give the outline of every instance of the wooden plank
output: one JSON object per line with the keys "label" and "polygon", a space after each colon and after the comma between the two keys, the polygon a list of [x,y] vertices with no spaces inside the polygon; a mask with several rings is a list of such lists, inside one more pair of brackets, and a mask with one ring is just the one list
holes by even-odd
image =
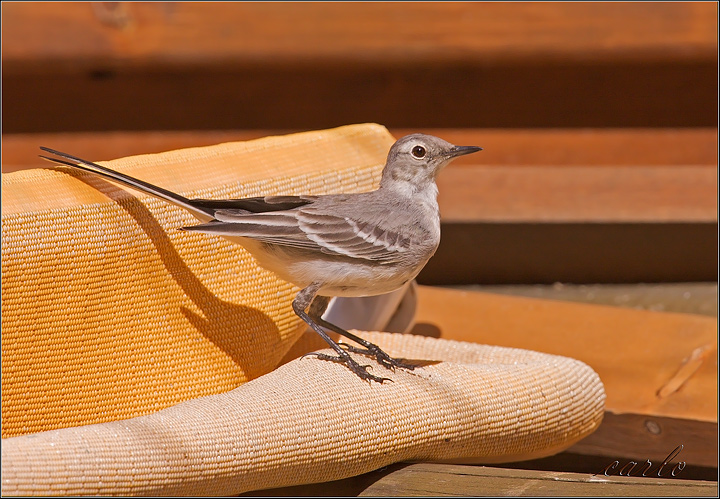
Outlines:
{"label": "wooden plank", "polygon": [[421,286],[418,293],[417,324],[412,332],[452,339],[534,350],[576,358],[590,365],[599,375],[605,386],[607,410],[617,413],[632,413],[717,422],[717,366],[714,360],[717,355],[717,320],[705,317],[668,313],[639,311],[612,307],[503,296],[476,292],[459,291]]}
{"label": "wooden plank", "polygon": [[643,474],[656,477],[660,467],[667,461],[670,469],[677,463],[682,462],[682,470],[678,470],[675,477],[685,480],[717,480],[718,451],[717,444],[718,429],[716,423],[633,414],[615,414],[606,412],[600,427],[593,433],[561,453],[544,458],[503,464],[504,468],[569,472],[594,474],[604,472],[613,476],[629,475],[638,477]]}
{"label": "wooden plank", "polygon": [[538,167],[527,168],[466,166],[461,168],[449,168],[438,177],[439,201],[444,222],[563,222],[567,223],[588,222],[717,222],[717,166],[684,167],[608,166],[602,168],[578,166]]}
{"label": "wooden plank", "polygon": [[4,3],[2,13],[3,71],[15,71],[20,65],[47,68],[52,64],[82,64],[101,60],[112,66],[129,65],[236,63],[240,61],[256,63],[292,64],[302,61],[329,60],[347,63],[401,64],[409,68],[419,61],[426,63],[454,61],[470,63],[519,58],[535,61],[558,58],[652,58],[661,59],[716,58],[717,6],[711,3],[450,3],[438,2],[409,4],[363,3],[338,4],[328,3],[162,3],[42,3]]}
{"label": "wooden plank", "polygon": [[[695,166],[718,165],[717,137],[719,132],[713,127],[690,128],[558,129],[510,129],[396,128],[390,130],[396,138],[416,132],[433,134],[459,145],[479,145],[485,148],[480,155],[458,158],[452,165],[533,166]],[[280,135],[302,130],[262,130],[170,131],[126,131],[71,133],[3,134],[2,164],[3,172],[22,167],[34,167],[41,164],[37,156],[37,146],[50,144],[73,151],[78,155],[96,159],[112,159],[131,155],[160,152],[180,148],[216,144],[221,142],[247,140],[272,135]]]}
{"label": "wooden plank", "polygon": [[[656,460],[650,460],[646,457],[634,459],[618,456],[593,456],[578,454],[570,452],[563,452],[551,457],[537,460],[505,464],[501,467],[512,469],[580,473],[592,475],[597,474],[603,474],[606,470],[608,475],[621,476],[626,476],[628,471],[632,469],[634,477],[642,477],[642,473],[652,473],[655,477],[659,468],[667,457],[680,452],[678,457],[669,468],[663,468],[666,473],[680,462],[684,463],[676,471],[676,479],[685,480],[699,480],[717,482],[718,471],[716,467],[708,467],[694,466],[685,461],[682,455],[684,451],[680,447],[675,447]],[[619,474],[622,469],[623,474]]]}
{"label": "wooden plank", "polygon": [[615,414],[607,412],[598,430],[571,447],[565,452],[591,456],[606,456],[608,464],[616,459],[625,462],[631,459],[643,463],[648,459],[655,463],[662,462],[676,447],[683,445],[676,458],[692,466],[698,466],[710,468],[718,468],[718,449],[717,445],[718,429],[716,422],[709,422],[635,414]]}
{"label": "wooden plank", "polygon": [[374,120],[396,127],[712,126],[716,124],[717,92],[717,6],[711,3],[433,3],[161,3],[11,3],[3,5],[3,125],[5,132],[178,129],[261,128],[313,129]]}
{"label": "wooden plank", "polygon": [[[439,136],[457,145],[478,145],[485,148],[481,154],[458,158],[452,165],[533,166],[680,166],[718,165],[717,139],[719,131],[714,127],[695,127],[691,128],[558,128],[549,129],[537,128],[526,129],[472,128],[458,128],[423,129],[422,132]],[[419,131],[411,128],[395,128],[390,131],[397,137]]]}
{"label": "wooden plank", "polygon": [[[514,463],[506,463],[501,467],[584,473],[598,473],[616,460],[620,463],[610,474],[619,475],[619,471],[631,461],[638,463],[634,475],[639,475],[637,471],[646,467],[649,459],[653,471],[646,470],[646,475],[655,474],[662,463],[670,456],[672,461],[685,463],[681,473],[677,474],[678,478],[687,479],[716,480],[718,460],[717,439],[717,423],[633,414],[614,414],[606,411],[602,424],[595,432],[563,452],[550,457]],[[625,471],[633,467],[629,464]]]}
{"label": "wooden plank", "polygon": [[683,481],[664,478],[648,478],[589,476],[585,474],[563,473],[548,471],[516,470],[479,466],[430,465],[424,463],[409,465],[394,473],[385,476],[363,491],[359,496],[434,496],[441,495],[464,496],[612,496],[638,495],[645,496],[711,496],[717,494],[717,483],[698,481]]}
{"label": "wooden plank", "polygon": [[574,284],[556,283],[549,285],[532,284],[528,285],[479,285],[457,286],[458,289],[527,297],[593,304],[618,306],[632,309],[704,315],[717,318],[718,314],[718,284],[714,282],[682,282],[678,283],[643,283],[621,284]]}
{"label": "wooden plank", "polygon": [[603,476],[576,473],[509,469],[493,467],[427,463],[415,464],[398,464],[357,477],[328,483],[273,489],[242,494],[240,496],[328,496],[332,495],[389,497],[403,496],[568,496],[717,496],[717,482],[667,478]]}

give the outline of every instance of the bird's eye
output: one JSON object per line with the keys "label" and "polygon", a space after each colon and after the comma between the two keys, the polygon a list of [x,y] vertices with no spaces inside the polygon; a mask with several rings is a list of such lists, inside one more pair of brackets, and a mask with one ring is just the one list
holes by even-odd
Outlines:
{"label": "bird's eye", "polygon": [[426,154],[426,149],[423,147],[418,145],[414,147],[413,148],[411,152],[414,157],[418,159],[420,159],[424,158]]}

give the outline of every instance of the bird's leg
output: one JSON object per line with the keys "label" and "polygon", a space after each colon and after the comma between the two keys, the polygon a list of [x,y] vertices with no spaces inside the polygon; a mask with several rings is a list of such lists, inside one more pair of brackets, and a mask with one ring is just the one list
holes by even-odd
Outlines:
{"label": "bird's leg", "polygon": [[[315,282],[299,292],[292,304],[296,314],[301,318],[333,348],[338,355],[334,356],[317,353],[310,353],[305,355],[313,355],[321,359],[326,360],[343,363],[354,373],[364,380],[380,382],[391,381],[389,378],[384,378],[372,375],[367,371],[368,365],[361,366],[350,356],[348,352],[335,342],[305,311],[310,307],[315,309],[323,307],[322,299],[316,307],[311,307],[313,301],[320,286]],[[326,302],[323,306],[328,306]]]}
{"label": "bird's leg", "polygon": [[416,366],[402,362],[391,357],[378,346],[333,324],[322,318],[331,298],[322,296],[316,296],[309,307],[308,314],[311,319],[321,326],[349,339],[363,346],[365,348],[359,348],[348,345],[345,345],[345,350],[355,353],[374,357],[380,364],[389,369],[393,369],[397,367],[413,370]]}

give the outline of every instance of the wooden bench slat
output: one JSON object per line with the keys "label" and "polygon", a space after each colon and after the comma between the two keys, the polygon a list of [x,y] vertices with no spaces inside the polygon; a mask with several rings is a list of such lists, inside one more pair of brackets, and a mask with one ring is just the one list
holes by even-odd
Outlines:
{"label": "wooden bench slat", "polygon": [[102,60],[114,66],[130,65],[234,63],[281,64],[326,60],[371,64],[402,64],[410,67],[418,61],[444,63],[523,59],[534,62],[559,58],[592,59],[615,57],[669,59],[716,58],[717,5],[710,3],[409,3],[159,3],[118,3],[11,3],[3,5],[3,71],[12,70],[18,65],[45,67],[56,64],[81,64]]}
{"label": "wooden bench slat", "polygon": [[[688,166],[708,165],[717,166],[718,160],[717,140],[719,130],[714,127],[692,127],[688,128],[543,128],[516,129],[496,128],[423,129],[419,131],[439,136],[457,145],[476,145],[485,147],[482,153],[459,158],[452,165],[532,166]],[[397,138],[419,130],[394,128],[390,130]]]}
{"label": "wooden bench slat", "polygon": [[607,464],[616,459],[631,459],[644,463],[646,459],[654,463],[660,463],[679,445],[683,446],[678,455],[678,460],[684,461],[689,465],[710,468],[718,468],[718,449],[717,445],[718,427],[716,423],[683,419],[631,414],[614,414],[606,411],[603,421],[597,431],[593,433],[568,449],[567,452],[590,456],[608,456]]}
{"label": "wooden bench slat", "polygon": [[596,477],[585,474],[548,471],[520,470],[481,466],[441,465],[422,463],[407,466],[380,479],[362,492],[359,496],[426,496],[449,495],[472,496],[484,495],[493,496],[613,496],[636,495],[673,496],[711,496],[717,494],[717,482],[687,481],[668,478]]}
{"label": "wooden bench slat", "polygon": [[[718,166],[717,138],[719,129],[712,127],[666,128],[518,129],[467,128],[463,129],[441,128],[390,128],[396,138],[418,132],[433,134],[459,145],[477,145],[486,147],[481,154],[458,158],[452,165],[535,166],[693,166],[707,165]],[[36,153],[39,145],[53,144],[75,151],[77,155],[84,156],[98,160],[234,141],[248,140],[271,135],[279,135],[302,130],[253,129],[249,130],[185,131],[131,131],[64,133],[3,134],[2,163],[3,171],[16,167],[41,165]]]}
{"label": "wooden bench slat", "polygon": [[717,168],[713,166],[683,167],[608,166],[603,168],[578,166],[516,168],[511,166],[497,167],[467,167],[447,168],[438,178],[439,200],[443,222],[616,222],[621,223],[652,222],[717,222]]}
{"label": "wooden bench slat", "polygon": [[[457,496],[635,496],[655,495],[660,496],[716,496],[718,489],[717,482],[671,478],[599,476],[583,473],[532,470],[452,464],[420,463],[415,464],[401,463],[359,476],[333,482],[255,491],[239,496],[326,496],[329,491],[340,496],[410,497]],[[663,472],[668,475],[671,469]]]}
{"label": "wooden bench slat", "polygon": [[3,3],[3,129],[16,133],[54,131],[251,128],[326,128],[342,123],[378,121],[394,126],[496,127],[711,126],[717,122],[717,5],[709,2],[512,3],[432,2],[406,3],[148,3],[144,2],[38,3]]}
{"label": "wooden bench slat", "polygon": [[451,339],[527,349],[576,358],[590,365],[600,376],[606,388],[606,409],[613,412],[643,414],[717,422],[717,319],[681,314],[632,310],[614,307],[504,296],[478,292],[462,291],[420,286],[415,331]]}

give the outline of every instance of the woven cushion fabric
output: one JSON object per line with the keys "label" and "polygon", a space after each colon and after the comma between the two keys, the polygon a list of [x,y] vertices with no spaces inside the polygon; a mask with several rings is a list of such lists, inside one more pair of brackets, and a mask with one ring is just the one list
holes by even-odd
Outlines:
{"label": "woven cushion fabric", "polygon": [[228,495],[257,489],[334,480],[366,472],[398,461],[421,460],[488,463],[537,458],[563,450],[596,429],[602,420],[605,395],[597,374],[584,363],[568,358],[528,351],[401,334],[360,333],[393,355],[415,359],[421,366],[412,371],[399,369],[394,373],[367,359],[373,370],[394,380],[381,384],[364,382],[342,365],[310,357],[295,359],[270,373],[229,392],[188,401],[150,415],[128,420],[54,431],[2,440],[2,494],[7,495],[91,494],[96,495]]}
{"label": "woven cushion fabric", "polygon": [[[260,268],[246,250],[219,237],[182,232],[177,228],[198,223],[192,215],[171,204],[85,173],[71,173],[60,168],[23,171],[2,175],[2,438],[52,429],[110,421],[144,415],[195,397],[225,392],[272,370],[304,330],[304,324],[293,312],[290,304],[298,289]],[[235,198],[277,194],[314,194],[369,191],[376,187],[388,149],[395,140],[383,126],[369,124],[118,159],[101,164],[192,198]],[[41,144],[61,149],[63,144]]]}

